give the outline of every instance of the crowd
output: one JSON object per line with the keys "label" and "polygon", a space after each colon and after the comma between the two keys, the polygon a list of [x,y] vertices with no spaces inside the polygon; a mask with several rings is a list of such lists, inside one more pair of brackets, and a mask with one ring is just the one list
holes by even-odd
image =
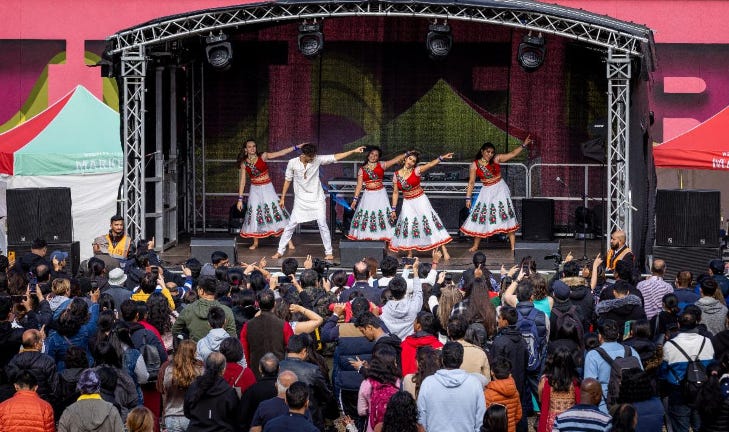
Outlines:
{"label": "crowd", "polygon": [[[665,262],[654,260],[650,277],[638,281],[630,253],[608,254],[608,264],[599,255],[589,263],[567,257],[556,275],[547,281],[529,258],[512,268],[489,272],[483,251],[473,254],[473,266],[459,274],[444,269],[443,255],[436,249],[427,263],[418,259],[403,268],[396,257],[365,258],[348,271],[330,269],[325,261],[308,257],[303,263],[287,257],[273,273],[264,259],[252,264],[230,262],[223,252],[214,252],[208,264],[189,258],[177,273],[165,267],[147,242],[131,242],[113,217],[110,233],[94,240],[95,256],[83,263],[78,274],[70,274],[63,251],[48,252],[45,241],[35,240],[31,252],[12,262],[0,255],[0,432],[14,428],[25,431],[328,431],[575,431],[729,431],[729,285],[723,261],[711,261],[704,276],[681,271],[673,284],[664,280]],[[614,280],[606,278],[604,263],[614,271]],[[613,251],[625,246],[618,234]]]}

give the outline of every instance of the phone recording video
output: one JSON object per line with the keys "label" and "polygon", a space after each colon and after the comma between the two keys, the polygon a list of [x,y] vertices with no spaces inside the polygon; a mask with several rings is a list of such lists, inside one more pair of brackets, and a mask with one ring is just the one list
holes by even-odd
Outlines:
{"label": "phone recording video", "polygon": [[31,294],[35,294],[36,292],[38,281],[36,276],[33,272],[29,272],[29,290]]}
{"label": "phone recording video", "polygon": [[291,283],[291,280],[289,276],[285,276],[278,276],[277,281],[279,285],[282,284],[286,284]]}
{"label": "phone recording video", "polygon": [[403,257],[401,262],[403,266],[404,265],[411,265],[415,262],[415,258],[413,258]]}

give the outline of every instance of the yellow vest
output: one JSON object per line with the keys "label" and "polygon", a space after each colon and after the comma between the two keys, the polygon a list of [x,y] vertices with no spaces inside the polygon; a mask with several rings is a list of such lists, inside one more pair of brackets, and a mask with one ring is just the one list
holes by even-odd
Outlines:
{"label": "yellow vest", "polygon": [[125,234],[119,242],[114,246],[112,242],[109,233],[105,237],[108,243],[108,247],[109,255],[115,258],[120,259],[126,259],[130,248],[130,243],[129,236]]}

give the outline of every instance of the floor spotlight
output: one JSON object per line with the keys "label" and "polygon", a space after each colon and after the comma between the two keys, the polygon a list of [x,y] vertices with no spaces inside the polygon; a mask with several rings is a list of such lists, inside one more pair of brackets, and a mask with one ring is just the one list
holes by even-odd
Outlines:
{"label": "floor spotlight", "polygon": [[218,35],[209,35],[206,39],[206,50],[207,60],[212,67],[219,70],[227,70],[230,66],[232,61],[233,55],[231,44],[227,41],[228,36],[222,33]]}
{"label": "floor spotlight", "polygon": [[545,41],[541,33],[537,36],[533,36],[531,32],[529,34],[525,35],[518,49],[518,62],[525,71],[532,72],[538,69],[543,64],[546,52],[545,47]]}
{"label": "floor spotlight", "polygon": [[429,53],[429,57],[434,60],[441,60],[447,57],[452,47],[452,36],[450,27],[445,20],[441,25],[436,21],[429,25],[429,26],[426,38],[426,47]]}
{"label": "floor spotlight", "polygon": [[321,28],[321,23],[319,22],[308,23],[305,21],[299,25],[298,46],[299,51],[308,59],[312,59],[320,55],[323,49],[324,43],[324,37]]}

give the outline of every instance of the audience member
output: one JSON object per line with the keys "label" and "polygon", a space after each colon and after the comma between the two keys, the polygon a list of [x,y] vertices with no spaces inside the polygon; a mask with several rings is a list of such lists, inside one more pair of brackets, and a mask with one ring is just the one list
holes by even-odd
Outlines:
{"label": "audience member", "polygon": [[193,381],[185,395],[184,402],[184,414],[189,420],[188,431],[202,430],[231,431],[237,431],[239,422],[239,400],[235,392],[223,378],[226,362],[225,358],[221,353],[213,352],[206,358],[204,373]]}
{"label": "audience member", "polygon": [[585,378],[580,387],[580,403],[575,405],[557,416],[552,429],[553,432],[566,431],[601,432],[609,432],[611,428],[612,417],[607,414],[598,408],[598,405],[603,398],[602,393],[601,384],[593,378]]}
{"label": "audience member", "polygon": [[77,401],[64,410],[58,423],[58,432],[118,432],[123,430],[124,425],[118,409],[113,404],[102,399],[100,395],[101,389],[101,379],[93,369],[87,369],[79,376],[78,389],[81,395]]}
{"label": "audience member", "polygon": [[16,392],[10,399],[0,403],[0,430],[5,431],[17,430],[27,432],[55,432],[53,409],[49,403],[39,397],[37,393],[38,385],[33,373],[28,370],[21,370],[13,379]]}

